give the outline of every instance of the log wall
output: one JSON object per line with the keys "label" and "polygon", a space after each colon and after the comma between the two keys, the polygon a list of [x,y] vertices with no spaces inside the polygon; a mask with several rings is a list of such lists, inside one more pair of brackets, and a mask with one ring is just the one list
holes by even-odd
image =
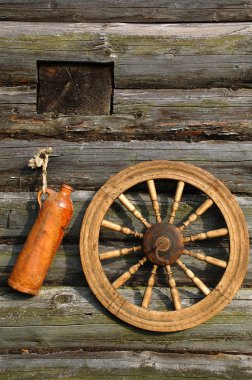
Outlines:
{"label": "log wall", "polygon": [[38,21],[61,22],[129,22],[136,23],[143,22],[147,23],[162,22],[176,23],[177,22],[193,22],[252,21],[252,5],[250,0],[212,0],[208,1],[200,0],[193,1],[187,0],[180,0],[175,3],[171,0],[164,1],[158,0],[154,3],[149,0],[145,1],[127,0],[127,7],[124,0],[98,0],[95,2],[88,0],[84,2],[80,0],[71,1],[71,4],[65,0],[37,1],[25,0],[21,2],[17,0],[9,1],[1,0],[0,4],[1,8],[1,20],[10,21]]}
{"label": "log wall", "polygon": [[[252,268],[250,263],[244,284],[232,302],[219,315],[194,329],[171,334],[159,334],[138,330],[116,319],[102,307],[91,292],[82,271],[78,246],[81,223],[86,209],[95,193],[109,177],[129,165],[149,160],[162,159],[184,161],[207,170],[223,181],[234,194],[244,212],[251,238],[252,224],[252,86],[252,1],[231,0],[192,1],[188,0],[157,2],[129,0],[81,1],[11,1],[0,0],[0,307],[0,379],[64,378],[68,379],[143,378],[173,379],[178,378],[251,379],[252,327]],[[73,186],[74,217],[50,269],[40,294],[32,298],[12,291],[7,285],[7,278],[37,214],[36,192],[41,186],[41,175],[27,167],[27,163],[37,148],[51,146],[53,150],[48,169],[48,183],[55,191],[63,181]],[[113,65],[113,94],[111,115],[65,115],[59,112],[37,113],[38,62],[109,63]],[[214,207],[192,227],[192,233],[224,226],[223,219]],[[223,273],[204,264],[197,267],[191,257],[187,263],[207,285],[217,283]],[[191,188],[185,192],[177,217],[184,220],[200,203],[201,199]],[[144,217],[154,218],[152,207],[144,189],[138,188],[128,198],[139,207]],[[132,240],[104,230],[101,236],[103,250],[130,246]],[[105,270],[111,280],[116,279],[135,259],[131,257],[106,263]],[[195,303],[199,296],[194,287],[189,287],[181,273],[177,272],[177,281],[182,290],[184,306]],[[228,242],[224,239],[199,246],[203,253],[210,255],[217,250],[221,258],[227,257]],[[115,223],[132,225],[132,215],[117,204],[110,211],[109,219]],[[174,189],[172,183],[170,189],[159,188],[159,197],[163,217],[168,215]],[[131,283],[137,290],[134,296],[138,303],[148,272],[143,271]],[[165,298],[165,283],[159,278],[160,293],[154,292],[154,304],[160,308]],[[122,293],[129,298],[134,295],[126,286]]]}

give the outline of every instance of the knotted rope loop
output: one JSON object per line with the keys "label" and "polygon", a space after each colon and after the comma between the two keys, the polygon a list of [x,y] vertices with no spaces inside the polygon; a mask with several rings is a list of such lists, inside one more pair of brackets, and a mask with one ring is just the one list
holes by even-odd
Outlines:
{"label": "knotted rope loop", "polygon": [[42,182],[43,180],[42,191],[44,195],[46,193],[47,185],[47,168],[49,157],[49,156],[52,152],[52,148],[50,147],[46,147],[48,148],[40,149],[38,151],[34,156],[34,158],[31,158],[29,161],[28,166],[29,166],[33,169],[37,168],[42,167]]}

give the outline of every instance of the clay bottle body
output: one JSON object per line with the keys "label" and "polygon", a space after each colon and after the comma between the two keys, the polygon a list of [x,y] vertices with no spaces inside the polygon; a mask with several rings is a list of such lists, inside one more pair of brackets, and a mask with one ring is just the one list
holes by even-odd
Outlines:
{"label": "clay bottle body", "polygon": [[8,280],[8,284],[13,288],[22,292],[34,295],[37,294],[43,282],[49,267],[64,235],[65,230],[68,226],[73,212],[73,205],[70,196],[72,189],[69,185],[62,185],[58,193],[50,189],[45,190],[49,197],[42,204],[40,199],[42,191],[38,192],[38,199],[40,206],[40,210],[36,220],[28,236],[24,246],[18,257],[11,274]]}

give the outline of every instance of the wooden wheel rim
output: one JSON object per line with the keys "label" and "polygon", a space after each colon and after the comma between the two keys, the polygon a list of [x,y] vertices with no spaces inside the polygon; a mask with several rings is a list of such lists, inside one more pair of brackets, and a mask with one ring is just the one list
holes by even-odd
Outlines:
{"label": "wooden wheel rim", "polygon": [[[243,214],[237,202],[225,185],[209,173],[192,165],[179,162],[163,161],[150,161],[126,168],[110,178],[100,189],[96,194],[89,206],[83,220],[80,237],[80,251],[82,266],[87,280],[90,287],[103,306],[120,319],[134,326],[151,331],[170,332],[188,329],[208,320],[224,308],[231,300],[238,290],[244,278],[248,264],[249,244],[248,232]],[[98,252],[99,233],[102,220],[107,211],[117,197],[126,190],[141,182],[144,182],[151,179],[167,179],[183,181],[201,190],[217,205],[225,220],[229,232],[230,248],[228,265],[218,285],[203,300],[192,306],[180,310],[168,311],[158,311],[148,310],[131,303],[122,296],[111,284],[103,271]]]}

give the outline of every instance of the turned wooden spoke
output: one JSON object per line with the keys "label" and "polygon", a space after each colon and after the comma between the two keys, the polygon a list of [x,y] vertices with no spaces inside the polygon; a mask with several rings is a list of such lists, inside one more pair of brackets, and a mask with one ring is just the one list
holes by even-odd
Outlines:
{"label": "turned wooden spoke", "polygon": [[203,294],[208,295],[210,292],[210,290],[197,276],[188,268],[186,266],[179,258],[176,262],[180,268],[184,271],[188,278],[190,278],[194,283],[202,292]]}
{"label": "turned wooden spoke", "polygon": [[182,307],[180,297],[178,290],[176,286],[176,282],[172,275],[171,267],[172,266],[169,265],[165,266],[165,271],[168,276],[168,281],[173,302],[175,310],[180,310]]}
{"label": "turned wooden spoke", "polygon": [[194,235],[192,235],[188,237],[184,237],[184,243],[192,242],[195,241],[200,240],[204,240],[209,238],[213,238],[225,236],[228,234],[228,229],[226,228],[220,228],[222,229],[213,230],[201,233]]}
{"label": "turned wooden spoke", "polygon": [[188,227],[189,224],[195,221],[198,217],[202,215],[213,205],[213,201],[211,199],[207,199],[206,201],[199,206],[195,212],[191,214],[187,220],[183,222],[183,225],[179,227],[180,232],[181,231]]}
{"label": "turned wooden spoke", "polygon": [[147,183],[150,196],[152,203],[156,218],[157,223],[161,223],[162,222],[160,210],[159,205],[157,198],[156,188],[155,185],[154,180],[148,180]]}
{"label": "turned wooden spoke", "polygon": [[101,226],[115,231],[120,232],[127,235],[134,235],[134,236],[139,238],[143,238],[144,235],[143,234],[132,230],[127,227],[119,225],[116,224],[111,222],[104,219],[101,224]]}
{"label": "turned wooden spoke", "polygon": [[135,274],[138,270],[147,260],[147,259],[148,258],[144,257],[138,261],[138,263],[130,267],[129,270],[124,273],[116,280],[112,283],[113,287],[116,289],[120,288],[121,286],[125,284],[127,280],[129,280],[131,276]]}
{"label": "turned wooden spoke", "polygon": [[124,194],[121,194],[118,198],[121,203],[138,219],[146,226],[144,227],[150,228],[151,226],[151,224],[147,222],[147,221],[142,215],[128,199]]}
{"label": "turned wooden spoke", "polygon": [[110,259],[113,258],[122,256],[127,255],[131,253],[136,253],[134,252],[140,251],[142,250],[142,246],[140,244],[139,246],[135,246],[130,248],[124,248],[110,251],[102,253],[99,254],[100,260]]}
{"label": "turned wooden spoke", "polygon": [[171,215],[170,213],[169,223],[172,224],[174,223],[175,216],[179,206],[179,203],[181,199],[185,184],[183,181],[179,181],[177,185],[176,191],[174,199],[172,206]]}
{"label": "turned wooden spoke", "polygon": [[183,254],[187,255],[191,257],[193,257],[201,261],[203,261],[220,267],[225,268],[227,267],[227,262],[223,260],[217,259],[213,257],[205,255],[201,253],[195,253],[191,251],[187,250],[185,250],[184,249]]}
{"label": "turned wooden spoke", "polygon": [[148,285],[146,288],[143,299],[142,303],[142,307],[147,309],[149,307],[151,300],[152,292],[155,281],[156,274],[158,266],[156,265],[154,265],[152,269],[151,274],[148,280]]}

